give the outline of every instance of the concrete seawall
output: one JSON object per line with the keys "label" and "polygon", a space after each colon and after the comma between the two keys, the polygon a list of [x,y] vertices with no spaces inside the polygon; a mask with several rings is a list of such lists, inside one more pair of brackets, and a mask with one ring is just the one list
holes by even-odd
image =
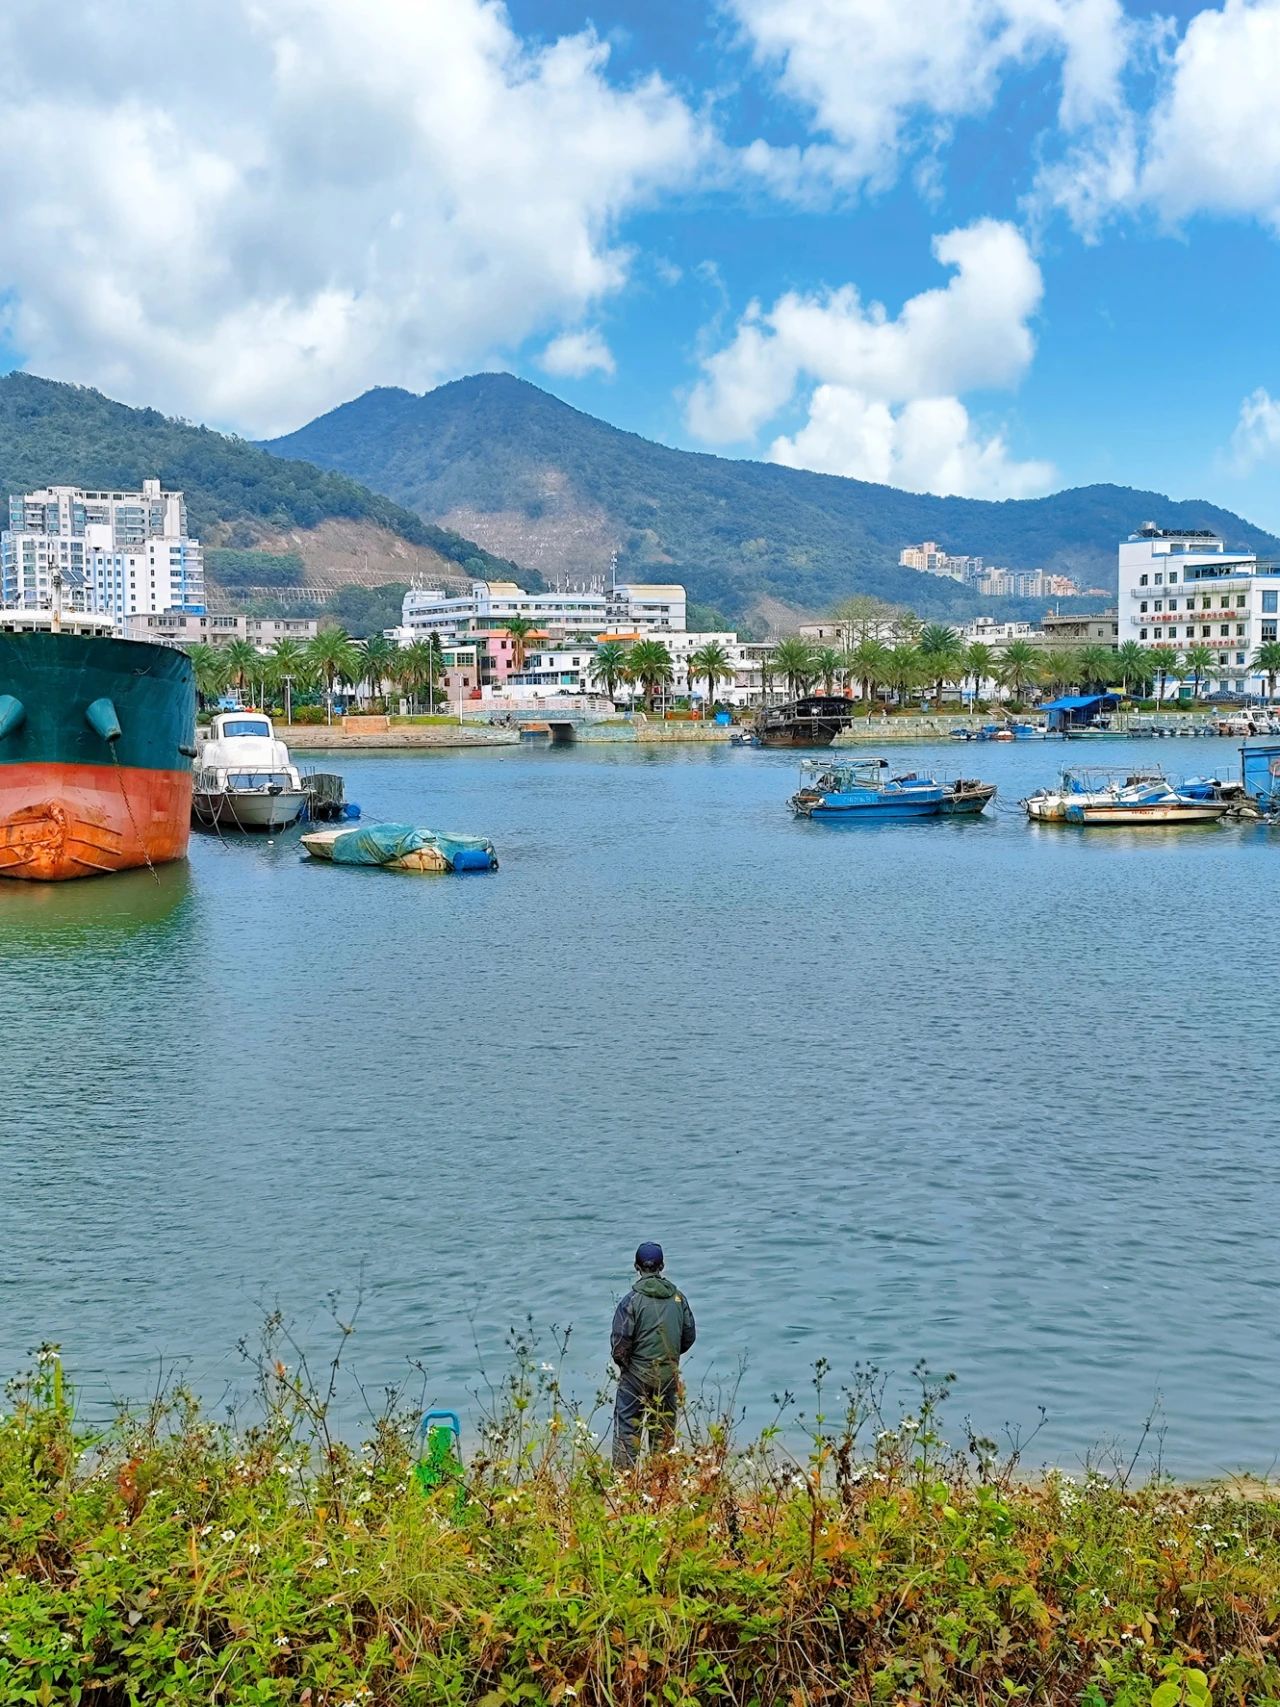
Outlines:
{"label": "concrete seawall", "polygon": [[365,749],[496,747],[519,744],[519,732],[506,729],[477,728],[453,725],[407,725],[372,731],[348,731],[337,726],[289,725],[276,724],[276,732],[293,749],[319,751],[347,751]]}

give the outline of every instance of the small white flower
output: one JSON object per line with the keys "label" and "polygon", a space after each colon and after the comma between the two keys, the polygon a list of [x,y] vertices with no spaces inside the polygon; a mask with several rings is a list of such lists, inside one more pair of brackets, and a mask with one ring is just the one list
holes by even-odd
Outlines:
{"label": "small white flower", "polygon": [[236,1537],[236,1531],[228,1529],[221,1532],[221,1540],[225,1543],[231,1543],[235,1541]]}
{"label": "small white flower", "polygon": [[202,1537],[209,1535],[212,1532],[213,1526],[212,1524],[206,1524],[201,1528],[199,1532]]}
{"label": "small white flower", "polygon": [[329,1562],[327,1554],[322,1553],[315,1561],[315,1568],[321,1568],[326,1566]]}
{"label": "small white flower", "polygon": [[549,1362],[543,1361],[540,1366],[542,1372],[549,1373],[554,1373],[554,1365]]}

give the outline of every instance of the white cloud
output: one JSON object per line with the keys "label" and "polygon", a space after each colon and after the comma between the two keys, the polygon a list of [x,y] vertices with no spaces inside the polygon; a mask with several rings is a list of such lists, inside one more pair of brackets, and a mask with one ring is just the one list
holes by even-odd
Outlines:
{"label": "white cloud", "polygon": [[1277,120],[1276,93],[1280,80],[1280,0],[1227,0],[1221,10],[1203,10],[1191,20],[1174,55],[1169,79],[1154,106],[1140,193],[1168,219],[1178,220],[1199,212],[1255,217],[1280,234],[1280,124]]}
{"label": "white cloud", "polygon": [[559,326],[572,326],[627,279],[631,257],[615,236],[620,219],[696,173],[708,143],[689,107],[656,77],[621,90],[607,81],[607,47],[588,32],[532,48],[519,40],[497,0],[183,0],[123,0],[109,8],[88,0],[10,0],[0,17],[0,228],[10,234],[0,257],[5,329],[29,366],[52,376],[88,381],[130,401],[146,401],[261,433],[284,429],[378,381],[424,388]]}
{"label": "white cloud", "polygon": [[770,448],[770,460],[790,466],[843,475],[916,491],[991,498],[1021,498],[1046,491],[1054,478],[1051,463],[1012,460],[1000,433],[984,439],[975,433],[965,406],[955,397],[923,398],[908,403],[896,413],[883,401],[874,401],[844,386],[821,385],[811,397],[807,424],[795,435],[778,437]]}
{"label": "white cloud", "polygon": [[932,249],[940,264],[956,269],[948,285],[910,297],[895,320],[877,302],[865,305],[852,284],[817,295],[784,294],[767,312],[756,302],[749,307],[730,342],[703,361],[703,376],[688,399],[686,419],[692,433],[710,443],[734,443],[751,439],[809,386],[807,422],[795,434],[776,436],[769,453],[775,461],[930,491],[975,495],[1019,496],[1049,485],[1054,471],[1045,463],[1012,461],[1000,434],[982,440],[975,432],[960,393],[1016,384],[1031,361],[1035,346],[1029,323],[1043,295],[1040,272],[1021,234],[1009,224],[985,219],[936,238]]}
{"label": "white cloud", "polygon": [[1273,400],[1267,391],[1260,386],[1242,402],[1238,421],[1231,440],[1231,460],[1235,473],[1242,475],[1250,474],[1260,463],[1280,461],[1280,402]]}
{"label": "white cloud", "polygon": [[849,187],[882,188],[896,178],[904,153],[940,145],[956,121],[988,112],[1003,78],[1018,68],[1052,57],[1061,64],[1058,122],[1069,132],[1091,125],[1117,106],[1132,28],[1120,0],[816,0],[728,0],[761,62],[776,69],[781,89],[811,112],[823,140],[806,148],[778,149],[759,141],[748,153],[746,164],[777,190],[803,196],[807,184],[826,180]]}
{"label": "white cloud", "polygon": [[538,358],[538,364],[546,373],[580,379],[595,370],[611,376],[616,370],[616,363],[607,343],[598,328],[589,327],[559,335],[549,343]]}

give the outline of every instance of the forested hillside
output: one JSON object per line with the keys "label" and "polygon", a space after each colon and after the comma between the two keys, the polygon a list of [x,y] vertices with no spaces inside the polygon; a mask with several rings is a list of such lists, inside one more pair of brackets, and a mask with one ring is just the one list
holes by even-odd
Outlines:
{"label": "forested hillside", "polygon": [[[95,487],[136,488],[145,476],[158,476],[165,486],[185,491],[190,528],[199,538],[246,553],[262,538],[311,529],[335,520],[359,523],[429,552],[423,561],[466,575],[510,575],[512,566],[454,532],[438,527],[342,473],[272,456],[248,442],[162,415],[154,409],[126,407],[91,389],[55,382],[20,372],[0,377],[0,493],[20,492],[53,483]],[[242,561],[235,581],[280,584],[279,551],[261,565]]]}
{"label": "forested hillside", "polygon": [[1090,486],[1035,499],[997,502],[929,496],[828,475],[671,449],[614,428],[507,374],[479,374],[419,396],[395,389],[376,389],[267,447],[348,473],[430,518],[460,528],[495,550],[548,572],[602,570],[616,546],[622,572],[682,579],[695,597],[737,615],[778,606],[814,612],[859,591],[955,618],[1011,606],[897,565],[900,548],[923,539],[1009,567],[1060,570],[1088,585],[1114,586],[1117,542],[1142,522],[1217,528],[1232,545],[1280,550],[1280,540],[1216,505],[1111,485]]}

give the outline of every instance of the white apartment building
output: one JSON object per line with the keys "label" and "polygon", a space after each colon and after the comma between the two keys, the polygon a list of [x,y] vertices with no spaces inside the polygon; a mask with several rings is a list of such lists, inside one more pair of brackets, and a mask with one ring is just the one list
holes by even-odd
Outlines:
{"label": "white apartment building", "polygon": [[[690,660],[703,646],[716,643],[723,647],[732,674],[717,681],[715,698],[718,703],[738,707],[759,703],[762,691],[763,663],[772,650],[771,645],[741,642],[733,631],[692,633],[687,632],[662,634],[661,639],[672,657],[672,681],[666,697],[684,699],[690,692]],[[602,695],[605,690],[595,670],[596,646],[564,644],[531,649],[523,669],[492,688],[497,697],[549,697],[561,695]],[[693,673],[692,696],[696,701],[706,699],[706,678]],[[639,699],[639,690],[623,683],[618,689],[618,700]]]}
{"label": "white apartment building", "polygon": [[540,633],[555,641],[603,633],[661,635],[685,630],[686,590],[678,585],[623,584],[607,593],[568,592],[529,593],[512,582],[474,582],[466,595],[454,595],[437,588],[411,588],[403,600],[401,627],[390,632],[402,645],[434,632],[443,640],[498,631],[513,619],[532,622]]}
{"label": "white apartment building", "polygon": [[237,640],[249,640],[261,653],[270,650],[278,640],[288,639],[304,644],[316,636],[320,621],[314,617],[253,617],[235,613],[194,613],[170,610],[160,613],[136,614],[125,618],[119,626],[124,638],[189,646],[196,644],[223,646]]}
{"label": "white apartment building", "polygon": [[[1257,694],[1265,691],[1265,676],[1251,666],[1258,647],[1276,639],[1280,622],[1280,562],[1258,558],[1254,553],[1228,552],[1221,538],[1207,530],[1164,529],[1148,522],[1119,546],[1118,644],[1133,640],[1144,646],[1165,645],[1184,655],[1190,647],[1208,646],[1214,661],[1213,673],[1207,678],[1210,691],[1234,691]],[[1195,672],[1185,672],[1183,682],[1193,682]]]}
{"label": "white apartment building", "polygon": [[164,491],[158,479],[145,479],[139,492],[99,491],[57,485],[9,498],[9,527],[0,534],[0,603],[29,608],[47,607],[52,601],[54,572],[60,573],[67,605],[114,616],[119,622],[135,615],[172,609],[198,613],[204,609],[203,561],[199,543],[188,535],[184,494]]}

